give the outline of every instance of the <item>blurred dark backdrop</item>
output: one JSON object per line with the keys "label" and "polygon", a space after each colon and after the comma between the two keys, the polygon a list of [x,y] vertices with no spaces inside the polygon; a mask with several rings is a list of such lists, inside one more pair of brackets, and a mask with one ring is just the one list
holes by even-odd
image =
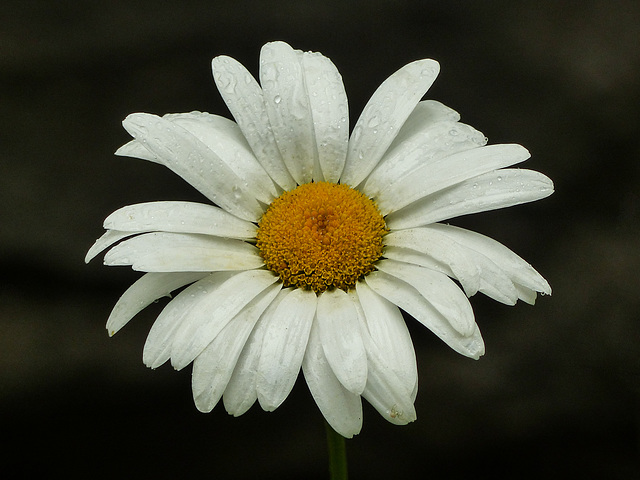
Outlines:
{"label": "blurred dark backdrop", "polygon": [[191,400],[189,369],[176,373],[168,366],[152,372],[142,365],[141,354],[146,333],[163,304],[151,306],[115,337],[109,340],[103,326],[112,305],[138,274],[83,261],[84,253],[101,231],[102,218],[122,205],[151,200],[201,200],[181,179],[153,163],[113,156],[114,150],[129,139],[119,123],[131,111],[161,113],[200,110],[229,115],[212,82],[209,61],[218,54],[231,54],[256,74],[260,46],[266,41],[282,39],[299,49],[321,51],[337,64],[346,84],[353,123],[373,90],[391,73],[411,60],[430,57],[440,60],[442,73],[427,96],[461,111],[463,121],[485,132],[491,143],[522,142],[534,155],[524,166],[546,173],[557,183],[553,197],[534,204],[455,220],[506,243],[534,265],[553,285],[553,296],[540,298],[536,306],[507,307],[478,296],[471,299],[487,345],[487,355],[477,362],[458,356],[424,329],[409,321],[418,356],[421,385],[417,401],[418,421],[406,427],[393,427],[366,406],[363,432],[348,444],[352,478],[507,479],[638,478],[640,366],[639,282],[640,182],[640,3],[630,0],[446,2],[374,0],[169,2],[120,0],[101,2],[5,1],[0,8],[0,219],[0,411],[4,441],[3,470],[14,466],[19,474],[63,474],[68,478],[119,477],[264,479],[327,478],[323,423],[303,381],[276,413],[264,413],[256,406],[240,419],[230,418],[220,404],[210,415],[198,414]]}

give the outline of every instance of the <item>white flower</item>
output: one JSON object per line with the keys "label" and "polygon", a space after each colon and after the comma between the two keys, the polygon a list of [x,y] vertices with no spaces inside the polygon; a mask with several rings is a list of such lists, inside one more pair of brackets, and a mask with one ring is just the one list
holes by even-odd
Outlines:
{"label": "white flower", "polygon": [[222,399],[229,414],[242,415],[257,399],[264,410],[273,411],[288,397],[301,368],[312,395],[331,427],[347,438],[360,432],[363,396],[390,422],[403,425],[416,419],[417,370],[413,344],[399,309],[413,316],[457,352],[477,360],[485,350],[468,298],[479,291],[505,304],[534,303],[538,291],[550,295],[550,285],[527,263],[500,243],[479,234],[439,222],[462,215],[506,207],[540,199],[553,193],[553,182],[536,171],[506,168],[530,158],[527,149],[515,144],[486,146],[485,135],[460,122],[457,112],[433,100],[420,101],[437,76],[440,66],[433,60],[414,61],[394,73],[374,93],[349,136],[347,99],[340,74],[329,59],[317,53],[301,52],[280,41],[264,45],[260,60],[260,84],[234,59],[222,56],[212,60],[214,81],[236,121],[200,112],[159,116],[142,113],[130,114],[122,124],[134,139],[116,151],[119,155],[137,157],[165,165],[203,193],[214,205],[171,201],[144,203],[120,208],[104,221],[106,232],[87,253],[87,261],[108,247],[105,265],[127,265],[146,273],[123,294],[108,319],[107,328],[111,336],[150,303],[186,286],[164,309],[152,327],[144,347],[143,362],[154,369],[169,360],[179,370],[193,362],[192,390],[197,408],[208,412]]}

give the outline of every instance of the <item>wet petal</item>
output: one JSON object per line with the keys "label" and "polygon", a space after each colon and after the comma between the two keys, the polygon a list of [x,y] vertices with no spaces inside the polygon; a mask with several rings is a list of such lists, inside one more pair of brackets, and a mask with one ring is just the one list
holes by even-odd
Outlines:
{"label": "wet petal", "polygon": [[278,283],[269,287],[242,309],[194,361],[192,379],[192,388],[194,400],[198,409],[203,412],[210,412],[219,401],[232,375],[235,366],[249,336],[260,316],[277,295],[281,287]]}
{"label": "wet petal", "polygon": [[386,359],[376,347],[367,350],[369,361],[369,374],[365,388],[362,395],[386,420],[397,425],[405,425],[416,420],[417,416],[413,402],[415,397],[412,392],[408,392],[398,376],[388,374],[388,368],[385,362]]}
{"label": "wet petal", "polygon": [[346,438],[351,438],[361,431],[363,417],[360,395],[352,393],[345,388],[335,375],[325,356],[317,325],[315,321],[312,326],[302,366],[305,379],[311,393],[322,414],[334,430]]}
{"label": "wet petal", "polygon": [[419,167],[390,185],[380,193],[377,199],[378,206],[382,214],[386,215],[429,195],[474,177],[496,169],[509,166],[523,161],[529,158],[530,154],[524,147],[514,144],[505,144],[480,147],[447,156],[429,164]]}
{"label": "wet petal", "polygon": [[265,319],[267,324],[265,328],[262,350],[258,366],[257,385],[258,399],[262,408],[267,411],[273,411],[286,399],[294,385],[299,373],[316,310],[317,298],[315,292],[299,289],[295,289],[280,302],[278,306],[269,317]]}
{"label": "wet petal", "polygon": [[346,389],[356,394],[361,394],[366,384],[367,374],[367,363],[366,354],[360,333],[360,328],[358,324],[357,312],[350,297],[343,290],[336,289],[331,291],[327,290],[318,297],[317,320],[319,327],[319,332],[325,355],[336,376]]}
{"label": "wet petal", "polygon": [[255,402],[258,397],[256,386],[257,382],[258,366],[262,350],[264,335],[270,319],[282,300],[289,295],[292,289],[282,289],[263,313],[248,339],[237,362],[231,378],[223,395],[223,402],[228,413],[235,416],[239,416],[246,412]]}
{"label": "wet petal", "polygon": [[201,280],[188,287],[177,295],[162,311],[151,328],[146,340],[143,351],[143,361],[149,368],[157,368],[166,362],[170,357],[172,344],[176,333],[183,321],[209,291],[217,289],[236,272],[216,272],[206,276]]}
{"label": "wet petal", "polygon": [[[434,264],[422,258],[411,257],[404,249],[408,249],[429,257],[439,265],[446,266],[445,272],[460,281],[468,297],[474,295],[480,287],[480,274],[478,267],[473,258],[466,249],[437,230],[428,228],[414,228],[403,230],[393,231],[385,236],[385,256],[389,258],[428,267],[433,269]],[[395,249],[391,247],[397,247],[402,250]]]}
{"label": "wet petal", "polygon": [[138,313],[155,301],[165,296],[169,296],[171,292],[177,289],[201,279],[205,276],[210,274],[201,272],[172,272],[170,273],[148,273],[144,275],[128,288],[116,303],[107,321],[106,326],[110,336],[114,335]]}
{"label": "wet petal", "polygon": [[545,198],[553,193],[553,182],[547,177],[541,173],[524,169],[499,169],[467,180],[425,197],[403,208],[388,215],[386,219],[387,225],[392,229],[410,228],[425,225],[460,216],[508,207],[534,201]]}
{"label": "wet petal", "polygon": [[186,180],[213,202],[234,215],[249,221],[257,221],[263,212],[253,193],[243,187],[244,181],[239,177],[214,153],[193,135],[183,128],[166,119],[160,118],[154,115],[142,113],[130,114],[122,124],[132,136],[144,144],[146,148],[160,159],[162,163]]}
{"label": "wet petal", "polygon": [[438,310],[431,305],[418,290],[411,285],[393,276],[377,270],[365,277],[365,282],[377,293],[404,310],[433,332],[454,350],[463,355],[476,359],[484,354],[484,343],[477,326],[471,334],[467,336],[460,334]]}
{"label": "wet petal", "polygon": [[260,81],[264,94],[264,101],[274,135],[280,152],[289,172],[298,184],[308,183],[312,180],[317,159],[313,121],[308,95],[304,82],[304,77],[301,62],[303,53],[293,49],[285,42],[271,42],[263,46],[260,57]]}
{"label": "wet petal", "polygon": [[115,155],[142,159],[163,165],[164,165],[163,161],[145,147],[143,143],[135,139],[134,139],[129,142],[116,150]]}
{"label": "wet petal", "polygon": [[377,294],[364,282],[357,282],[356,287],[358,302],[362,309],[363,319],[368,335],[373,346],[366,347],[368,352],[374,346],[384,359],[385,368],[391,371],[401,382],[408,393],[414,393],[417,389],[418,373],[415,353],[411,337],[405,322],[397,306]]}
{"label": "wet petal", "polygon": [[449,323],[457,332],[466,337],[472,334],[476,326],[473,311],[467,298],[457,285],[446,275],[427,268],[391,260],[383,260],[376,264],[377,269],[409,284],[425,298]]}
{"label": "wet petal", "polygon": [[429,228],[439,232],[450,238],[457,243],[473,251],[480,253],[492,261],[501,269],[515,282],[527,288],[546,294],[551,294],[551,289],[548,283],[531,265],[508,248],[495,240],[481,234],[461,228],[448,225],[439,225],[431,225]]}
{"label": "wet petal", "polygon": [[439,65],[436,61],[427,59],[413,62],[401,68],[384,81],[371,97],[355,125],[350,139],[346,165],[341,178],[341,182],[354,186],[359,185],[379,162],[401,128],[420,100],[433,83],[439,72]]}
{"label": "wet petal", "polygon": [[120,231],[110,230],[105,232],[102,236],[97,239],[87,253],[85,257],[85,262],[88,263],[96,256],[107,248],[121,240],[130,236],[136,232],[126,232]]}
{"label": "wet petal", "polygon": [[107,229],[138,233],[156,231],[203,234],[239,239],[248,239],[255,238],[257,227],[252,223],[238,218],[215,206],[192,202],[170,201],[161,201],[136,204],[123,207],[115,211],[105,219],[104,228]]}
{"label": "wet petal", "polygon": [[344,167],[348,145],[349,130],[348,117],[348,102],[342,78],[334,64],[326,57],[318,53],[304,52],[302,59],[302,64],[306,88],[308,93],[310,108],[313,118],[313,123],[320,170],[325,181],[337,183]]}
{"label": "wet petal", "polygon": [[243,182],[243,188],[247,189],[259,200],[267,204],[274,200],[278,196],[275,187],[269,176],[257,160],[250,147],[237,124],[229,119],[208,113],[196,112],[173,114],[165,115],[164,118],[182,127],[197,138],[225,163]]}
{"label": "wet petal", "polygon": [[204,349],[220,332],[229,321],[251,301],[265,289],[276,281],[277,277],[267,270],[253,270],[238,273],[216,288],[205,293],[200,300],[192,307],[189,315],[182,322],[174,337],[171,349],[171,357],[172,365],[178,370],[185,367],[199,355]]}
{"label": "wet petal", "polygon": [[239,240],[203,235],[157,232],[139,235],[124,241],[111,249],[105,256],[104,263],[109,266],[122,265],[131,265],[134,270],[150,272],[241,270],[258,268],[264,265],[258,251],[254,246]]}
{"label": "wet petal", "polygon": [[262,89],[258,83],[245,67],[234,59],[226,56],[220,56],[212,59],[212,68],[214,79],[221,95],[253,151],[257,159],[273,180],[284,190],[290,190],[295,188],[295,182],[286,167],[277,145],[269,120],[266,108]]}
{"label": "wet petal", "polygon": [[448,121],[441,121],[430,126],[417,133],[396,146],[387,153],[383,160],[367,179],[362,191],[370,197],[375,197],[392,183],[420,168],[433,163],[447,156],[482,146],[486,144],[486,138],[482,133],[467,125],[460,123]]}

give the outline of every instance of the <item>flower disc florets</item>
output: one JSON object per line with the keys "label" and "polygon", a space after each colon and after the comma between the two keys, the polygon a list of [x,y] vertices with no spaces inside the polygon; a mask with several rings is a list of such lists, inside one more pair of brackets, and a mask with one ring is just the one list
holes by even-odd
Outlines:
{"label": "flower disc florets", "polygon": [[318,293],[334,287],[346,290],[355,286],[356,281],[374,270],[374,263],[381,257],[383,248],[383,237],[387,231],[385,222],[373,201],[347,185],[324,182],[303,184],[291,191],[285,192],[272,203],[260,221],[257,236],[257,245],[268,268],[279,275],[285,285],[314,290]]}

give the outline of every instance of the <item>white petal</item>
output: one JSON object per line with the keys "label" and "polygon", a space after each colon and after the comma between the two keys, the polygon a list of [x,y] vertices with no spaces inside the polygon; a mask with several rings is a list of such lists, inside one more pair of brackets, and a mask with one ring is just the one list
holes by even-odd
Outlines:
{"label": "white petal", "polygon": [[184,320],[199,301],[212,290],[217,289],[236,272],[215,272],[183,290],[165,307],[152,326],[146,340],[143,351],[143,361],[149,368],[156,368],[162,365],[170,358],[171,348],[175,334]]}
{"label": "white petal", "polygon": [[308,183],[312,180],[317,159],[312,117],[301,64],[302,52],[294,50],[284,42],[266,43],[262,48],[260,58],[260,81],[264,94],[264,100],[270,123],[280,152],[291,175],[298,184]]}
{"label": "white petal", "polygon": [[383,260],[376,264],[377,269],[409,284],[423,296],[450,324],[455,330],[465,337],[471,335],[476,327],[473,311],[467,298],[457,285],[447,276],[439,272],[418,266],[390,260]]}
{"label": "white petal", "polygon": [[114,335],[138,313],[152,303],[162,297],[170,295],[171,292],[177,289],[201,279],[209,273],[198,272],[173,272],[171,273],[148,273],[144,275],[128,288],[119,299],[113,309],[107,321],[106,326],[110,336]]}
{"label": "white petal", "polygon": [[448,121],[441,121],[427,127],[394,147],[386,154],[383,160],[368,178],[362,191],[371,198],[375,197],[392,183],[418,169],[439,160],[443,157],[482,146],[486,144],[486,138],[482,133],[467,125],[460,123]]}
{"label": "white petal", "polygon": [[262,408],[267,411],[273,411],[286,399],[293,387],[299,373],[316,310],[317,298],[314,292],[300,289],[295,289],[280,302],[278,306],[269,317],[265,318],[266,325],[258,368],[257,385],[258,399]]}
{"label": "white petal", "polygon": [[141,203],[120,208],[106,218],[104,224],[105,229],[133,232],[147,232],[156,231],[204,234],[230,238],[243,239],[255,238],[257,227],[253,223],[240,219],[217,207],[200,203],[176,201],[160,201],[156,202]]}
{"label": "white petal", "polygon": [[[362,333],[363,342],[365,346],[368,362],[368,375],[366,387],[362,394],[378,411],[383,417],[392,423],[400,425],[406,424],[416,419],[416,413],[413,404],[417,390],[417,372],[415,378],[410,378],[405,374],[399,375],[393,367],[397,365],[394,361],[392,352],[382,350],[371,335],[365,312],[358,294],[352,291],[350,295],[353,299]],[[415,356],[410,370],[416,371]],[[413,352],[412,344],[409,351]],[[367,299],[366,292],[363,298]]]}
{"label": "white petal", "polygon": [[187,181],[213,202],[234,215],[249,221],[257,221],[263,212],[254,195],[243,186],[243,181],[214,153],[185,129],[169,121],[150,114],[137,113],[129,115],[122,124],[132,136],[141,142],[168,167]]}
{"label": "white petal", "polygon": [[213,290],[202,296],[201,300],[194,305],[189,314],[182,322],[174,338],[171,348],[171,357],[172,365],[178,370],[185,367],[199,355],[203,350],[220,332],[229,321],[252,300],[265,289],[276,281],[277,277],[267,270],[252,270],[238,273]]}
{"label": "white petal", "polygon": [[360,432],[362,425],[362,406],[360,396],[347,390],[337,378],[327,360],[322,347],[317,323],[313,322],[306,351],[302,365],[304,376],[310,391],[315,401],[326,420],[334,430],[346,438],[350,438]]}
{"label": "white petal", "polygon": [[515,282],[529,289],[551,295],[551,289],[547,281],[527,262],[507,247],[489,237],[461,228],[448,225],[437,225],[429,226],[430,229],[440,232],[459,244],[479,253],[487,257],[499,267]]}
{"label": "white petal", "polygon": [[423,100],[418,103],[401,128],[388,150],[384,158],[381,162],[387,162],[387,155],[392,153],[397,148],[401,148],[402,144],[420,135],[426,130],[441,122],[457,122],[461,119],[459,113],[447,106],[435,100]]}
{"label": "white petal", "polygon": [[367,351],[369,358],[369,374],[366,386],[362,395],[385,419],[392,423],[399,425],[404,425],[416,420],[417,416],[413,402],[415,397],[414,392],[408,392],[400,379],[396,376],[388,373],[388,368],[385,362],[387,358],[382,356],[380,351],[376,348],[372,348]]}
{"label": "white petal", "polygon": [[304,52],[302,61],[303,72],[312,116],[319,162],[322,176],[326,182],[337,183],[339,179],[345,164],[348,145],[349,130],[347,97],[342,78],[334,64],[326,57],[318,53]]}
{"label": "white petal", "polygon": [[274,185],[270,178],[255,157],[242,132],[236,123],[228,119],[212,114],[197,112],[166,115],[163,117],[180,126],[192,134],[220,158],[243,182],[243,188],[247,189],[259,200],[266,204],[270,203],[278,196]]}
{"label": "white petal", "polygon": [[389,228],[394,229],[408,228],[425,225],[460,216],[517,205],[538,200],[553,194],[553,182],[547,177],[541,173],[524,169],[499,169],[470,179],[423,198],[387,216],[386,221]]}
{"label": "white petal", "polygon": [[205,235],[156,232],[136,236],[113,247],[105,256],[104,263],[109,266],[122,265],[131,265],[134,270],[150,272],[242,270],[257,268],[263,265],[263,261],[255,247],[243,241]]}
{"label": "white petal", "polygon": [[435,228],[437,225],[423,227],[393,232],[385,237],[385,242],[392,244],[385,246],[384,256],[390,259],[422,266],[445,274],[459,281],[468,297],[474,295],[479,291],[502,303],[509,305],[514,305],[518,298],[518,292],[513,282],[503,270],[485,255],[458,243]]}
{"label": "white petal", "polygon": [[473,260],[473,256],[468,255],[468,250],[437,230],[428,228],[415,228],[403,230],[393,231],[384,237],[385,247],[385,257],[428,267],[433,269],[433,265],[418,258],[412,258],[404,251],[391,248],[396,247],[403,249],[409,249],[430,257],[438,264],[445,265],[448,269],[446,273],[459,280],[468,297],[474,295],[480,287],[480,273],[477,265]]}
{"label": "white petal", "polygon": [[439,64],[433,60],[418,60],[403,67],[386,79],[374,93],[361,114],[354,128],[350,139],[346,165],[341,178],[341,182],[354,186],[359,185],[378,163],[413,110],[435,80],[439,72]]}
{"label": "white petal", "polygon": [[295,182],[287,170],[275,140],[264,101],[262,88],[246,68],[234,59],[226,56],[220,56],[212,59],[212,68],[214,79],[221,95],[252,149],[257,159],[273,180],[284,190],[290,190],[295,188]]}
{"label": "white petal", "polygon": [[377,294],[363,282],[357,282],[356,287],[358,302],[362,309],[363,318],[370,341],[384,359],[384,367],[398,378],[409,394],[413,394],[417,389],[418,376],[416,358],[412,340],[405,322],[397,306]]}
{"label": "white petal", "polygon": [[135,139],[134,139],[129,142],[116,150],[115,155],[122,156],[144,159],[145,160],[164,165],[164,162],[146,148],[143,143]]}
{"label": "white petal", "polygon": [[92,246],[87,253],[85,257],[85,262],[88,263],[96,256],[101,252],[112,245],[125,238],[130,236],[135,232],[126,232],[110,230],[105,232],[102,236],[98,238]]}
{"label": "white petal", "polygon": [[239,357],[231,378],[223,395],[223,402],[228,413],[235,416],[239,416],[245,413],[257,400],[257,382],[258,366],[262,350],[264,334],[268,325],[268,320],[284,298],[290,293],[291,289],[282,289],[263,313],[248,339]]}
{"label": "white petal", "polygon": [[514,144],[502,144],[482,147],[457,153],[419,167],[390,185],[380,193],[377,199],[378,206],[382,214],[386,215],[424,197],[471,178],[496,169],[512,165],[523,161],[529,158],[530,154],[524,147]]}
{"label": "white petal", "polygon": [[336,376],[346,389],[356,394],[361,394],[366,384],[367,374],[367,363],[366,354],[362,340],[356,310],[352,300],[345,292],[339,289],[331,291],[326,291],[319,296],[317,311],[317,320],[319,327],[319,332],[325,355]]}
{"label": "white petal", "polygon": [[433,332],[453,349],[463,355],[476,359],[484,354],[484,344],[477,325],[471,335],[467,336],[461,335],[413,286],[383,272],[376,271],[365,277],[366,283],[377,293],[404,310]]}
{"label": "white petal", "polygon": [[276,296],[281,288],[281,283],[269,287],[253,300],[237,315],[233,319],[194,361],[192,379],[192,388],[194,400],[198,409],[203,412],[210,412],[219,401],[231,377],[238,359],[249,336],[260,316]]}
{"label": "white petal", "polygon": [[537,291],[533,290],[515,283],[515,287],[518,293],[518,298],[527,303],[534,306],[537,296]]}

